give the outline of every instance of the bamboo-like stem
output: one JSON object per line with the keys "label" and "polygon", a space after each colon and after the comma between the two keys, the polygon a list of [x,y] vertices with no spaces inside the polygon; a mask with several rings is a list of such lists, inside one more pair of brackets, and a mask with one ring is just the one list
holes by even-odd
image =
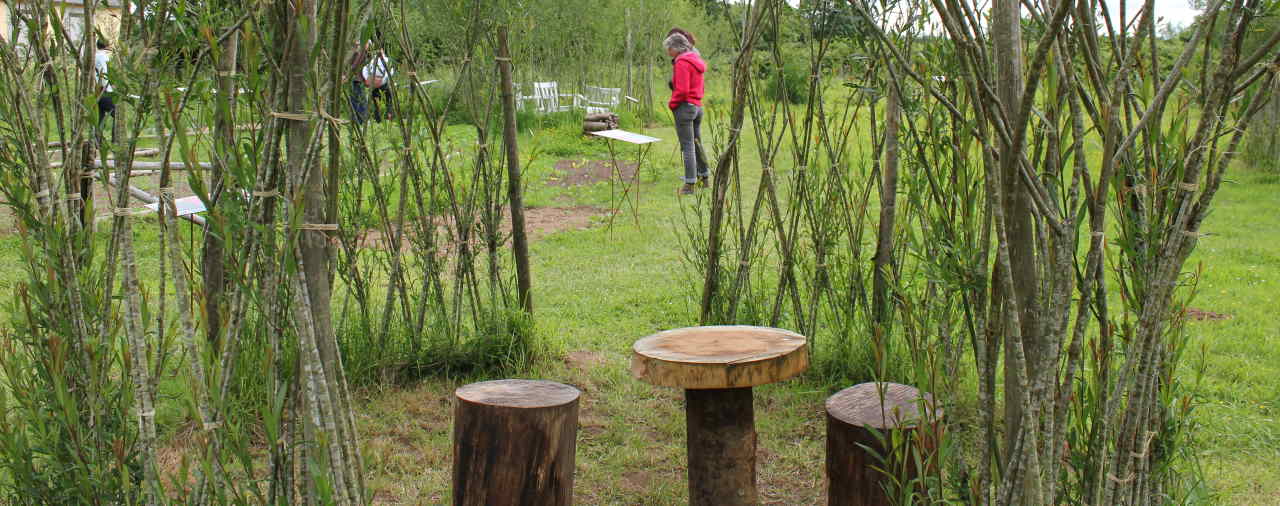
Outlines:
{"label": "bamboo-like stem", "polygon": [[770,8],[775,7],[773,0],[763,0],[749,3],[749,16],[743,31],[739,53],[735,61],[733,73],[733,103],[730,118],[728,145],[718,157],[712,180],[713,190],[707,245],[707,266],[701,302],[700,321],[707,325],[713,317],[713,304],[719,295],[720,260],[723,230],[725,196],[731,176],[731,168],[735,166],[746,101],[745,97],[751,77],[751,65],[753,48],[760,32],[759,25],[762,17]]}
{"label": "bamboo-like stem", "polygon": [[891,66],[889,70],[888,97],[885,109],[884,144],[881,176],[880,215],[876,254],[874,259],[872,315],[878,327],[877,334],[887,334],[890,320],[888,304],[889,294],[889,280],[891,265],[894,261],[892,255],[898,185],[899,147],[899,127],[901,119],[900,91]]}
{"label": "bamboo-like stem", "polygon": [[532,313],[533,309],[528,244],[525,226],[521,180],[519,151],[517,141],[515,110],[515,99],[511,79],[511,71],[510,52],[507,46],[507,26],[500,26],[497,33],[498,43],[497,52],[503,99],[504,122],[503,141],[506,148],[508,179],[508,199],[511,213],[513,254],[516,266],[517,284],[517,293],[520,306],[526,313]]}
{"label": "bamboo-like stem", "polygon": [[217,73],[215,81],[218,98],[214,108],[214,157],[210,175],[211,199],[206,204],[214,224],[204,236],[204,246],[201,262],[203,283],[206,339],[217,349],[222,325],[225,285],[226,260],[224,250],[225,229],[217,216],[222,213],[217,204],[228,185],[228,172],[232,169],[223,165],[239,158],[234,155],[236,149],[235,126],[235,95],[237,87],[233,76],[236,70],[238,58],[239,36],[233,35],[223,41],[215,57],[214,67]]}
{"label": "bamboo-like stem", "polygon": [[156,435],[154,393],[150,376],[151,355],[143,330],[141,299],[141,289],[137,277],[137,263],[133,246],[132,231],[129,221],[125,219],[120,233],[123,277],[122,287],[125,310],[124,319],[131,377],[134,384],[135,415],[138,421],[141,464],[143,472],[142,503],[150,505],[158,504],[157,493],[160,489],[156,459]]}

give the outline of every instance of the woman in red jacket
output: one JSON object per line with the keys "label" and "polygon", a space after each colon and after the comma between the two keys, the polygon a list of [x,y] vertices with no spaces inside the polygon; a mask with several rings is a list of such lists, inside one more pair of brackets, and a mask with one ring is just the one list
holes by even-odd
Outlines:
{"label": "woman in red jacket", "polygon": [[703,113],[701,101],[704,95],[703,84],[703,75],[706,70],[706,66],[688,38],[681,33],[671,33],[664,41],[664,46],[673,60],[672,94],[668,106],[674,113],[676,130],[682,153],[685,170],[683,180],[684,184],[678,193],[684,195],[693,193],[698,183],[705,183],[709,175],[709,170],[701,144],[700,135],[700,126]]}

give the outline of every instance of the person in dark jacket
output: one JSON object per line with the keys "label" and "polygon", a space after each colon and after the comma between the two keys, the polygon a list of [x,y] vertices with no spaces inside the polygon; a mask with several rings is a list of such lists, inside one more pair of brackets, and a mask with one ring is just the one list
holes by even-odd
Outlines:
{"label": "person in dark jacket", "polygon": [[371,42],[361,44],[357,42],[349,58],[349,68],[348,73],[350,77],[351,87],[349,99],[353,114],[353,121],[357,124],[363,124],[367,118],[368,114],[365,90],[364,78],[362,74],[363,69],[368,62]]}
{"label": "person in dark jacket", "polygon": [[683,186],[678,190],[681,195],[692,194],[699,184],[704,185],[709,176],[709,170],[701,143],[700,128],[703,113],[701,101],[704,95],[703,76],[707,68],[689,40],[682,33],[671,33],[664,41],[664,47],[673,59],[672,91],[668,106],[673,112],[677,134],[680,144],[684,166]]}

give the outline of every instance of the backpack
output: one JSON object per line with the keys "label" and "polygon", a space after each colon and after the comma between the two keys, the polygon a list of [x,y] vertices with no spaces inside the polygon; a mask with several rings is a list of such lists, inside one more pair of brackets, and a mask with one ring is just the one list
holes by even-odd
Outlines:
{"label": "backpack", "polygon": [[380,54],[372,58],[372,61],[368,63],[364,70],[367,70],[369,75],[365,79],[366,86],[373,89],[379,88],[386,84],[390,71],[388,61],[384,55]]}

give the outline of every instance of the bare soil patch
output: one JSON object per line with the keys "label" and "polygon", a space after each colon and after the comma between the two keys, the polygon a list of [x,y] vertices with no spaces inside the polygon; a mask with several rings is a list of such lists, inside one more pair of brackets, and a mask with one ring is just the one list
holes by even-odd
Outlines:
{"label": "bare soil patch", "polygon": [[623,474],[622,479],[625,489],[633,493],[649,492],[654,481],[654,476],[652,472],[644,470],[638,471],[630,471]]}
{"label": "bare soil patch", "polygon": [[[560,231],[571,230],[581,230],[589,228],[592,224],[592,218],[604,215],[610,211],[594,206],[570,206],[568,207],[551,207],[529,208],[525,210],[526,229],[530,236],[530,240],[537,240]],[[509,219],[504,218],[503,227],[504,232],[510,232],[510,223]]]}
{"label": "bare soil patch", "polygon": [[606,357],[602,352],[594,351],[575,351],[567,353],[563,360],[569,367],[584,371],[591,370],[606,363]]}
{"label": "bare soil patch", "polygon": [[622,178],[629,180],[635,178],[637,166],[635,162],[619,160],[615,171],[614,160],[563,159],[555,164],[555,168],[560,174],[549,177],[548,184],[560,187],[567,187],[578,186],[610,181],[614,176],[616,172],[620,172]]}
{"label": "bare soil patch", "polygon": [[1196,308],[1189,307],[1184,310],[1184,315],[1192,320],[1201,321],[1212,321],[1227,320],[1233,318],[1233,316],[1229,314],[1213,312]]}

